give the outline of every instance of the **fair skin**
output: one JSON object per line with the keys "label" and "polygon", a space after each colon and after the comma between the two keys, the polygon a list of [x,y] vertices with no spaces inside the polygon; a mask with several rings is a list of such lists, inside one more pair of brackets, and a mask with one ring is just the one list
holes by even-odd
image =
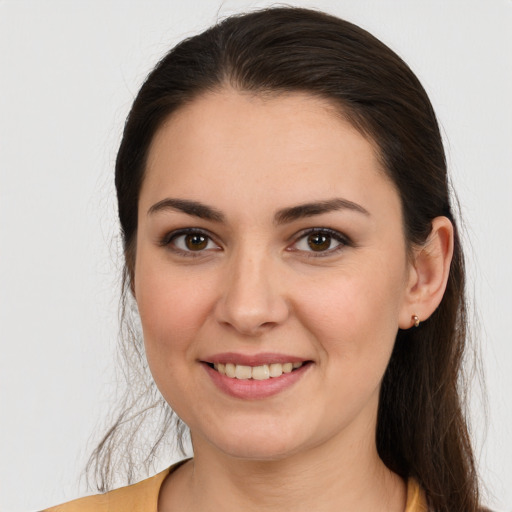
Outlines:
{"label": "fair skin", "polygon": [[[380,167],[374,145],[337,114],[327,102],[299,93],[264,98],[227,89],[204,95],[174,114],[157,132],[151,146],[139,202],[134,291],[142,321],[147,357],[153,376],[165,399],[190,428],[195,456],[163,482],[158,510],[217,511],[404,511],[406,496],[405,483],[382,464],[374,442],[380,383],[390,357],[397,330],[412,328],[414,313],[424,321],[438,306],[446,285],[452,249],[453,229],[447,218],[436,218],[427,245],[408,250],[403,232],[400,200],[396,189]],[[302,366],[277,378],[243,380],[224,375],[212,367],[215,362],[257,367],[288,361]]]}

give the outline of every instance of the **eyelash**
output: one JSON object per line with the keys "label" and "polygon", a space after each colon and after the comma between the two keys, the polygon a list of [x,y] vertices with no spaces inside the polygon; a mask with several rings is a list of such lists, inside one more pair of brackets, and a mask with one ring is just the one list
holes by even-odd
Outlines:
{"label": "eyelash", "polygon": [[182,229],[169,233],[161,240],[159,245],[163,247],[170,247],[172,251],[180,255],[188,257],[199,257],[203,251],[189,251],[180,249],[171,245],[180,237],[190,235],[197,235],[202,236],[208,239],[208,242],[212,242],[215,243],[212,236],[207,232],[200,229],[194,228],[185,228],[187,229]]}
{"label": "eyelash", "polygon": [[[345,247],[353,245],[352,241],[345,235],[335,230],[328,228],[311,228],[300,233],[295,238],[294,246],[301,240],[311,235],[326,235],[337,242],[339,242],[339,245],[324,251],[314,252],[316,251],[301,251],[308,257],[312,257],[314,258],[330,256],[337,253],[345,248]],[[297,249],[289,248],[288,251],[300,251]]]}
{"label": "eyelash", "polygon": [[[342,250],[344,247],[353,245],[350,239],[345,235],[335,230],[328,228],[311,228],[300,233],[296,236],[292,246],[286,247],[289,252],[303,252],[306,257],[312,257],[316,258],[329,256]],[[196,235],[203,236],[208,239],[207,243],[211,242],[216,243],[213,238],[208,232],[195,228],[186,228],[169,233],[160,241],[159,245],[163,247],[170,247],[173,252],[188,257],[200,257],[206,249],[196,251],[180,249],[171,245],[180,237],[190,235]],[[292,247],[298,244],[298,242],[313,234],[326,235],[340,244],[335,247],[317,253],[314,251],[302,251]]]}

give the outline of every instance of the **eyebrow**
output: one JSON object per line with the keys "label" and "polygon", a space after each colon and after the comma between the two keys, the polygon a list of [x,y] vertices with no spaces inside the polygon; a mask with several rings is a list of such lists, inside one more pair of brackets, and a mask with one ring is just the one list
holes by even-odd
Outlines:
{"label": "eyebrow", "polygon": [[150,207],[147,213],[150,215],[160,211],[171,210],[180,211],[195,217],[220,223],[225,222],[225,215],[220,211],[197,201],[183,199],[167,198],[156,203]]}
{"label": "eyebrow", "polygon": [[[274,222],[279,225],[288,223],[300,219],[340,210],[351,210],[369,216],[369,212],[360,205],[351,201],[339,198],[329,200],[307,203],[279,210],[275,215]],[[171,198],[166,198],[156,203],[149,208],[147,214],[151,215],[161,211],[170,210],[179,211],[189,215],[219,223],[223,223],[226,219],[224,214],[219,210],[200,202],[191,200]]]}
{"label": "eyebrow", "polygon": [[285,224],[300,219],[340,210],[349,210],[370,216],[370,213],[360,205],[348,200],[340,198],[336,198],[330,200],[308,203],[280,210],[275,214],[275,224]]}

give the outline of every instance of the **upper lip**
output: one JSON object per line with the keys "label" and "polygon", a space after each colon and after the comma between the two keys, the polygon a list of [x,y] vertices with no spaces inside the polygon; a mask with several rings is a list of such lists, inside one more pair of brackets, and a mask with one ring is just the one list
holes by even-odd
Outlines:
{"label": "upper lip", "polygon": [[284,364],[286,363],[304,362],[308,360],[301,357],[291,355],[274,353],[263,353],[250,355],[231,352],[223,353],[213,355],[202,360],[208,363],[218,364],[220,363],[225,364],[229,363],[237,365],[254,366],[259,366],[267,364],[278,363]]}

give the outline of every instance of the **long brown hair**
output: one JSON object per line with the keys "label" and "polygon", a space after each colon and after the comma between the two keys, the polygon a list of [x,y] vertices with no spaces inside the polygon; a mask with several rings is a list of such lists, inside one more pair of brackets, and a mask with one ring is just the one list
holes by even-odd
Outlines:
{"label": "long brown hair", "polygon": [[[425,91],[412,71],[392,50],[366,31],[348,22],[321,12],[300,8],[279,7],[230,17],[199,35],[181,42],[162,59],[148,77],[137,96],[127,120],[117,158],[115,179],[126,263],[123,291],[129,297],[135,261],[138,198],[144,176],[148,148],[157,129],[177,109],[207,91],[218,90],[228,84],[238,90],[264,94],[300,91],[326,99],[336,106],[341,114],[377,146],[384,169],[395,184],[401,198],[406,239],[409,245],[424,243],[430,233],[432,220],[438,216],[447,216],[455,227],[455,247],[446,293],[434,314],[418,328],[399,332],[381,388],[376,439],[380,457],[389,468],[405,478],[415,477],[426,492],[431,509],[440,512],[475,512],[478,508],[478,485],[474,459],[464,413],[461,389],[462,363],[467,334],[464,261],[455,217],[451,203],[445,156],[436,116]],[[139,396],[132,381],[124,409],[91,458],[90,467],[99,479],[99,487],[105,489],[114,469],[116,449],[127,451],[121,444],[122,437],[132,441],[148,410],[158,409],[162,415],[155,439],[151,440],[143,457],[149,462],[172,423],[172,413],[147,379]],[[132,362],[147,370],[139,335],[128,332],[127,352],[135,355]],[[127,469],[133,469],[132,446],[128,449]]]}

